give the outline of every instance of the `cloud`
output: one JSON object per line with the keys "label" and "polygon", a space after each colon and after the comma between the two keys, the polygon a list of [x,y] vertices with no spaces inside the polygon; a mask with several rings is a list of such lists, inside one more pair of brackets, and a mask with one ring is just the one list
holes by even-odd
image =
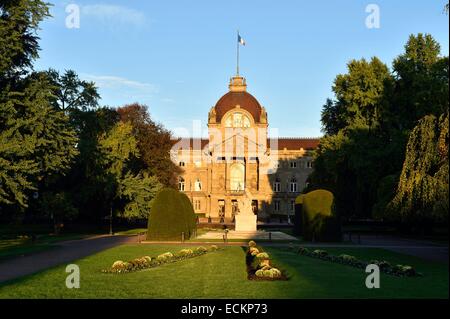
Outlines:
{"label": "cloud", "polygon": [[115,25],[132,25],[136,27],[140,27],[146,24],[146,20],[145,15],[141,12],[134,9],[128,8],[123,6],[102,4],[94,4],[92,5],[85,5],[81,7],[81,14],[84,16],[91,17],[99,20],[106,25],[114,26]]}
{"label": "cloud", "polygon": [[156,93],[160,90],[156,85],[149,83],[141,82],[128,79],[122,77],[107,75],[80,74],[80,77],[87,81],[91,81],[95,82],[98,87],[102,89],[118,89],[129,88],[141,91],[145,91],[149,93]]}

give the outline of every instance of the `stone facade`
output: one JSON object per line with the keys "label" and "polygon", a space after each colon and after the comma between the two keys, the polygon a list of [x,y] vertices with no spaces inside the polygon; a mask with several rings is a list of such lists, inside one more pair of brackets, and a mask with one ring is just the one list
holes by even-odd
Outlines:
{"label": "stone facade", "polygon": [[268,117],[264,107],[247,91],[246,81],[243,77],[237,76],[230,80],[229,90],[208,113],[208,139],[192,138],[185,138],[174,141],[171,156],[172,160],[182,168],[183,172],[179,178],[179,189],[185,192],[192,201],[195,212],[201,216],[212,218],[216,221],[233,222],[235,214],[239,214],[239,204],[244,199],[252,204],[252,208],[259,220],[273,219],[286,221],[294,213],[295,199],[306,185],[307,177],[312,171],[312,152],[317,146],[320,140],[309,138],[268,138]]}

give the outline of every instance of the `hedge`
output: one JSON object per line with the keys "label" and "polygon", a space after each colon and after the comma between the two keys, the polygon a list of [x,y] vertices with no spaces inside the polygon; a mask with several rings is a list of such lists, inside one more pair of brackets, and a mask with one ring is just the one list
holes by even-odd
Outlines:
{"label": "hedge", "polygon": [[[334,197],[332,193],[326,190],[319,189],[299,196],[296,200],[296,205],[301,218],[297,216],[294,221],[297,223],[296,227],[296,231],[301,233],[304,240],[311,241],[341,241],[342,237],[339,217],[335,216],[334,205]],[[301,226],[297,224],[301,222]]]}
{"label": "hedge", "polygon": [[180,240],[183,232],[186,239],[189,239],[193,234],[196,228],[196,216],[189,198],[184,194],[168,187],[159,192],[155,199],[149,216],[147,238],[149,240]]}

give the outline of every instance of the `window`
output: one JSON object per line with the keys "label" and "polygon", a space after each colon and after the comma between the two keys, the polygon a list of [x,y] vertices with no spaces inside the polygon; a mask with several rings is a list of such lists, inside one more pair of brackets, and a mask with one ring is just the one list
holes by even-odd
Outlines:
{"label": "window", "polygon": [[184,191],[185,189],[185,182],[184,178],[180,177],[179,178],[178,185],[179,191]]}
{"label": "window", "polygon": [[275,200],[274,203],[274,211],[278,212],[279,210],[280,212],[280,202],[279,200]]}
{"label": "window", "polygon": [[273,186],[274,192],[281,192],[281,183],[279,178],[276,178],[274,183]]}
{"label": "window", "polygon": [[194,200],[194,210],[198,211],[199,210],[201,209],[201,201],[199,200]]}
{"label": "window", "polygon": [[298,186],[297,181],[295,177],[293,177],[290,181],[290,192],[294,192],[293,193],[297,192],[297,190]]}
{"label": "window", "polygon": [[244,128],[248,128],[251,126],[250,123],[250,119],[245,115],[239,112],[238,112],[231,114],[225,121],[225,127]]}
{"label": "window", "polygon": [[290,164],[290,168],[297,168],[297,162],[295,161],[291,161]]}
{"label": "window", "polygon": [[197,178],[194,185],[194,190],[197,191],[201,191],[202,189],[202,184],[200,180],[200,179]]}
{"label": "window", "polygon": [[240,163],[234,163],[230,168],[230,187],[231,191],[243,191],[245,188],[245,168],[244,164]]}
{"label": "window", "polygon": [[290,211],[293,212],[295,211],[295,200],[291,200],[290,203]]}
{"label": "window", "polygon": [[185,166],[185,162],[181,161],[180,160],[179,165],[180,167],[184,167]]}
{"label": "window", "polygon": [[307,168],[313,168],[313,162],[311,161],[307,161],[306,164]]}

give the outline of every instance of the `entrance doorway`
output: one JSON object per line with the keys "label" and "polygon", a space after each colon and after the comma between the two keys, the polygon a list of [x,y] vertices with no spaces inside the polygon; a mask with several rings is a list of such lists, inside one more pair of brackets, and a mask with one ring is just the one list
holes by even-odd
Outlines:
{"label": "entrance doorway", "polygon": [[224,223],[225,219],[225,200],[219,200],[218,203],[219,210],[218,214],[219,214],[220,223]]}
{"label": "entrance doorway", "polygon": [[237,200],[232,200],[232,221],[234,224],[235,220],[235,215],[239,213],[239,209],[238,202]]}

